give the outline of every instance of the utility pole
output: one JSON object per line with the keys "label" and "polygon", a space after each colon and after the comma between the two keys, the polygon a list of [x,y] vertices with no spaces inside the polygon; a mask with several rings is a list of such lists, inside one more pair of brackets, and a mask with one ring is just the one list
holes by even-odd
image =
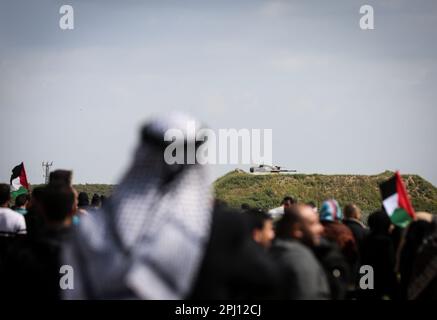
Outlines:
{"label": "utility pole", "polygon": [[50,168],[53,164],[53,162],[46,162],[44,163],[43,161],[42,165],[44,172],[45,184],[48,184],[49,182]]}

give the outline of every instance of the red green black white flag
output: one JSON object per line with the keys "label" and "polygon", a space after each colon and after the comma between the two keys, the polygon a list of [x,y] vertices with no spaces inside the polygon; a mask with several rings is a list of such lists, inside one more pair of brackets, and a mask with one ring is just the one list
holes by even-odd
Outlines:
{"label": "red green black white flag", "polygon": [[394,176],[388,180],[380,184],[380,188],[383,202],[383,207],[385,211],[391,219],[392,223],[400,227],[406,227],[415,217],[415,213],[411,203],[405,186],[399,172],[396,172]]}
{"label": "red green black white flag", "polygon": [[25,168],[23,163],[21,163],[13,168],[12,170],[12,174],[10,179],[11,191],[12,198],[14,198],[20,194],[24,194],[29,192],[29,185],[27,179]]}

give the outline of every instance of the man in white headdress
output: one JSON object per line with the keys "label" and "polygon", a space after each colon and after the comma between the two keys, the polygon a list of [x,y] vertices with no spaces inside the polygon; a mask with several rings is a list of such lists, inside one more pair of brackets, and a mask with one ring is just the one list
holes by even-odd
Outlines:
{"label": "man in white headdress", "polygon": [[[71,299],[181,299],[189,294],[200,266],[209,237],[212,212],[212,199],[207,166],[198,164],[168,164],[164,158],[164,150],[171,144],[195,145],[196,149],[200,145],[195,136],[186,133],[188,123],[196,123],[196,129],[200,129],[200,125],[191,118],[184,115],[173,114],[163,118],[155,119],[144,126],[141,133],[141,140],[129,169],[103,209],[82,219],[72,241],[65,249],[65,263],[72,266],[74,271],[74,289],[64,290],[64,298]],[[164,141],[164,134],[170,129],[177,129],[184,132],[184,139],[180,141]]]}

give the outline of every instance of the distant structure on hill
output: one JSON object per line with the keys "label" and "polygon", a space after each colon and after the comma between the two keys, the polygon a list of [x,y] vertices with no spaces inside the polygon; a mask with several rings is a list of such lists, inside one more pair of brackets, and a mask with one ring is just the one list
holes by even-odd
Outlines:
{"label": "distant structure on hill", "polygon": [[296,170],[285,169],[279,166],[274,165],[270,165],[262,164],[255,167],[251,167],[250,169],[250,173],[256,174],[257,173],[294,173],[298,171]]}

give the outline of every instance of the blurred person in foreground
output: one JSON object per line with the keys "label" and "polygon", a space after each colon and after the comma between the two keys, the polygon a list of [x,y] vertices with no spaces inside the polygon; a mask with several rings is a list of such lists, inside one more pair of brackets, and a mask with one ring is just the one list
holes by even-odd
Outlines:
{"label": "blurred person in foreground", "polygon": [[60,289],[59,285],[62,248],[69,236],[72,219],[76,205],[74,192],[70,186],[59,183],[50,183],[39,193],[41,209],[44,219],[44,224],[39,226],[42,229],[32,232],[32,237],[28,237],[10,247],[7,257],[0,271],[0,275],[2,286],[2,294],[9,299],[49,299],[60,299]]}
{"label": "blurred person in foreground", "polygon": [[318,209],[316,203],[313,201],[308,201],[310,202],[305,203],[312,208],[315,213],[318,213]]}
{"label": "blurred person in foreground", "polygon": [[[82,218],[70,244],[66,249],[65,263],[73,266],[75,273],[75,288],[64,292],[66,299],[179,299],[187,298],[214,299],[245,298],[251,296],[268,295],[274,283],[275,274],[265,267],[269,262],[266,254],[259,250],[252,254],[255,245],[251,242],[249,229],[243,214],[218,206],[214,207],[208,167],[197,162],[193,164],[179,163],[168,163],[163,155],[171,147],[173,151],[188,148],[198,151],[206,139],[201,136],[201,125],[192,118],[179,114],[173,114],[147,122],[141,131],[140,140],[131,165],[102,210]],[[183,139],[163,139],[170,129],[179,132]],[[187,126],[194,123],[197,137],[188,132]]]}
{"label": "blurred person in foreground", "polygon": [[323,227],[320,223],[318,217],[310,206],[300,204],[296,204],[285,209],[284,214],[276,226],[276,238],[272,247],[271,252],[273,258],[280,266],[283,277],[282,298],[288,299],[309,300],[329,299],[331,297],[328,282],[324,270],[317,259],[313,254],[312,249],[320,244]]}

